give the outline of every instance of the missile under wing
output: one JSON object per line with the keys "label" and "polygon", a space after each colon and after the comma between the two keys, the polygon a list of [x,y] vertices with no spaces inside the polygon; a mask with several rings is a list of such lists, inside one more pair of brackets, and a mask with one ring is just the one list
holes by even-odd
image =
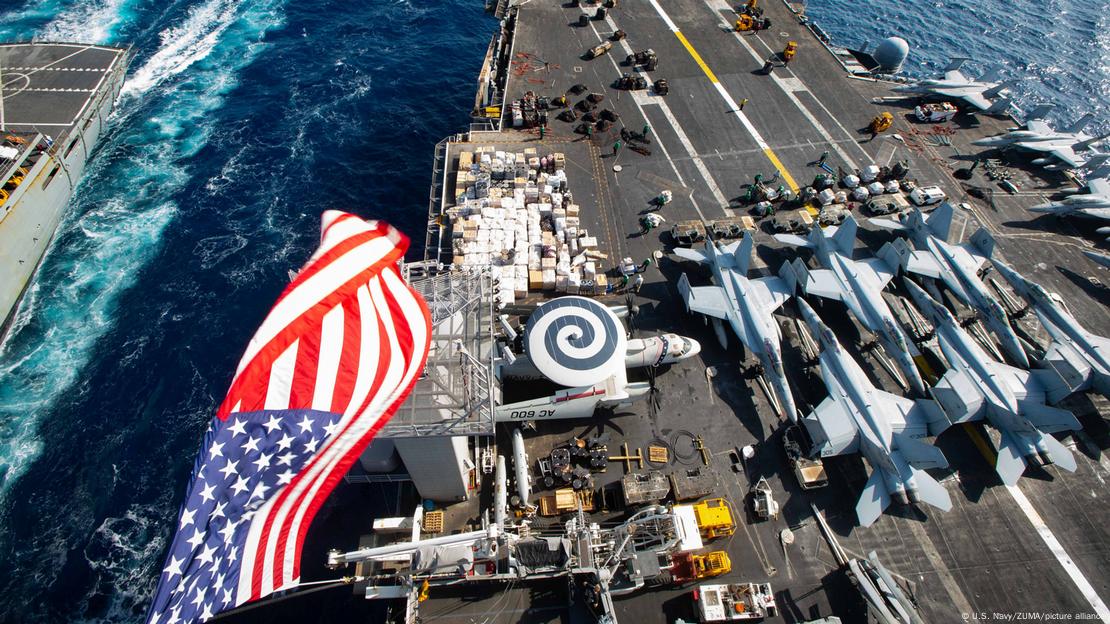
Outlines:
{"label": "missile under wing", "polygon": [[921,442],[918,438],[938,434],[950,424],[934,401],[925,399],[914,401],[879,390],[870,383],[861,368],[841,347],[832,331],[826,326],[804,300],[798,299],[798,306],[809,329],[819,342],[821,374],[829,393],[828,397],[803,421],[820,455],[824,457],[858,452],[866,458],[873,471],[856,506],[857,517],[862,526],[871,525],[894,500],[902,504],[924,501],[945,511],[952,507],[948,492],[924,469],[947,467],[948,463],[942,452],[934,446]]}
{"label": "missile under wing", "polygon": [[933,395],[953,422],[967,422],[984,419],[1001,432],[996,464],[996,470],[1005,485],[1014,485],[1023,473],[1027,462],[1053,463],[1069,471],[1077,469],[1073,454],[1050,434],[1057,432],[1080,429],[1081,425],[1071,412],[1045,405],[1046,394],[1050,389],[1067,391],[1064,381],[1051,371],[1025,371],[993,360],[960,325],[952,314],[907,278],[905,286],[924,316],[934,325],[939,344],[950,368],[932,390]]}
{"label": "missile under wing", "polygon": [[[1036,315],[1053,340],[1043,360],[1066,381],[1072,391],[1084,390],[1091,388],[1110,399],[1110,339],[1093,334],[1082,327],[1067,309],[1040,285],[1026,278],[1001,261],[992,259],[995,268],[1032,307]],[[1049,392],[1049,400],[1054,403],[1064,398],[1064,394]]]}
{"label": "missile under wing", "polygon": [[885,219],[871,219],[872,223],[884,228],[905,231],[913,242],[915,250],[911,250],[904,241],[896,241],[883,246],[878,255],[909,272],[940,280],[961,302],[975,310],[981,321],[997,338],[1003,349],[1012,361],[1023,367],[1029,367],[1028,358],[1002,307],[979,276],[978,272],[993,251],[995,241],[985,229],[980,228],[966,245],[954,245],[947,243],[953,215],[953,206],[946,201],[926,216],[918,208],[908,214],[902,222]]}
{"label": "missile under wing", "polygon": [[688,248],[675,248],[676,255],[709,266],[716,285],[693,287],[685,273],[680,277],[678,287],[688,311],[700,313],[713,318],[722,346],[727,346],[724,330],[719,321],[727,321],[735,334],[761,364],[764,377],[773,391],[771,398],[783,414],[795,422],[798,418],[796,406],[787,381],[781,358],[781,335],[772,314],[791,297],[792,287],[778,277],[746,278],[753,250],[753,239],[747,232],[739,243],[723,245],[713,240],[707,240],[702,251]]}
{"label": "missile under wing", "polygon": [[783,267],[782,274],[791,276],[788,282],[795,282],[805,293],[843,302],[863,325],[878,338],[887,356],[893,360],[912,388],[923,397],[926,393],[925,385],[910,352],[909,343],[882,296],[881,292],[897,272],[897,267],[880,258],[870,258],[860,261],[852,260],[852,251],[858,225],[851,215],[839,227],[813,228],[807,239],[794,235],[778,234],[775,238],[784,243],[812,249],[823,269],[809,271],[800,259]]}

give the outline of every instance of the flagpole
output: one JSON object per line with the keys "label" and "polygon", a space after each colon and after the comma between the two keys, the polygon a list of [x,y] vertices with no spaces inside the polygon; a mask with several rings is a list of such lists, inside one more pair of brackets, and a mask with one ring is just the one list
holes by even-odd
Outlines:
{"label": "flagpole", "polygon": [[351,576],[338,579],[303,583],[280,594],[259,601],[248,603],[234,609],[218,613],[208,620],[210,622],[219,620],[226,617],[243,613],[259,607],[266,606],[284,601],[288,599],[305,596],[317,592],[368,580],[368,576]]}

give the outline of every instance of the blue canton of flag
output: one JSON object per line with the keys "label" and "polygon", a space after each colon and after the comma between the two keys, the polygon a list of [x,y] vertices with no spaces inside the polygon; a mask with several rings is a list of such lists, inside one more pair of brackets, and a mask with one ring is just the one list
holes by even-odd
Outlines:
{"label": "blue canton of flag", "polygon": [[234,415],[227,421],[215,421],[207,435],[205,449],[196,467],[196,477],[182,510],[177,533],[188,537],[176,542],[163,571],[163,583],[155,600],[159,602],[173,594],[177,599],[168,602],[168,617],[156,620],[167,624],[205,620],[234,605],[238,591],[239,565],[238,555],[245,550],[249,521],[276,487],[288,484],[317,451],[324,440],[337,432],[339,415],[309,410],[290,410],[285,412],[265,411]]}

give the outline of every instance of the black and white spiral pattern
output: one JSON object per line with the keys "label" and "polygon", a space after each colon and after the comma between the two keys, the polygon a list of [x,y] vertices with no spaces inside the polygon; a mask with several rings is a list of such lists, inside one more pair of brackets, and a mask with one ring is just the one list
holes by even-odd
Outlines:
{"label": "black and white spiral pattern", "polygon": [[525,334],[526,353],[538,370],[554,382],[566,386],[584,386],[598,383],[623,368],[627,347],[625,334],[619,319],[606,307],[591,299],[567,295],[543,304],[531,314]]}

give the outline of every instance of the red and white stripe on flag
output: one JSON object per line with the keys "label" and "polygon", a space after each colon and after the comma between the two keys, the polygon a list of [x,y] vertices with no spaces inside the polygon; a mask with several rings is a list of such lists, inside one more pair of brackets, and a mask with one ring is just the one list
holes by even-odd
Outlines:
{"label": "red and white stripe on flag", "polygon": [[341,414],[337,433],[329,438],[307,466],[263,505],[251,520],[240,576],[236,603],[241,604],[298,584],[302,541],[316,511],[376,434],[409,394],[426,362],[431,330],[430,315],[421,296],[404,283],[397,266],[408,247],[408,238],[384,222],[363,220],[351,214],[329,211],[322,216],[321,246],[281,296],[249,344],[218,416],[264,409],[310,409]]}
{"label": "red and white stripe on flag", "polygon": [[205,438],[149,616],[151,622],[194,622],[299,584],[300,557],[305,535],[317,510],[357,458],[410,393],[426,363],[431,331],[430,315],[423,299],[401,277],[398,265],[408,247],[408,238],[384,222],[366,221],[345,212],[324,212],[320,247],[279,298],[248,345],[227,394]]}

